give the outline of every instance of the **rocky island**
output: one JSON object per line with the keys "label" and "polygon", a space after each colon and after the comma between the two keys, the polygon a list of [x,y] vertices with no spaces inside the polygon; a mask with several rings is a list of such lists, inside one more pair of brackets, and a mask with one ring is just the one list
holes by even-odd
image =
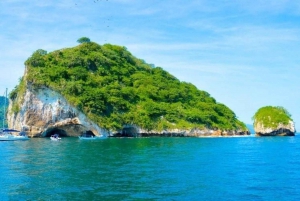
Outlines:
{"label": "rocky island", "polygon": [[116,136],[219,136],[246,135],[250,134],[245,124],[238,120],[233,111],[223,104],[219,103],[207,92],[197,89],[193,84],[181,81],[160,67],[148,64],[144,60],[136,58],[124,47],[108,44],[100,45],[89,40],[81,41],[79,45],[71,48],[65,48],[48,53],[44,50],[40,49],[36,51],[25,61],[25,72],[19,83],[10,94],[10,101],[8,111],[8,126],[25,131],[31,137],[47,137],[57,132],[62,136],[77,136],[84,132],[91,132],[95,135]]}
{"label": "rocky island", "polygon": [[256,135],[261,136],[294,136],[296,131],[295,126],[290,114],[288,112],[285,108],[277,106],[278,107],[271,106],[267,106],[259,109],[255,114],[253,118],[254,122],[254,128]]}

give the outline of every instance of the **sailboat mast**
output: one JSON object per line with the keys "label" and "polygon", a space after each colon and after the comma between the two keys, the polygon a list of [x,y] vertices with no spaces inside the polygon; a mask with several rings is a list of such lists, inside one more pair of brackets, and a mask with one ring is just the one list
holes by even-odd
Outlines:
{"label": "sailboat mast", "polygon": [[7,102],[6,104],[7,98],[7,87],[6,89],[4,103],[4,107],[3,120],[3,131],[5,129],[4,126],[5,126],[6,112],[6,106]]}

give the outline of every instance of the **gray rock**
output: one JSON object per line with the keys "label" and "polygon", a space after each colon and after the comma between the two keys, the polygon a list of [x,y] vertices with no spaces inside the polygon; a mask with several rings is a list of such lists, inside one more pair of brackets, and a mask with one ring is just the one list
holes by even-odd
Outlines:
{"label": "gray rock", "polygon": [[254,128],[256,135],[261,136],[294,136],[296,131],[295,128],[294,122],[292,121],[288,121],[290,122],[286,125],[285,125],[281,123],[275,128],[270,128],[266,127],[260,122],[256,122],[256,125],[255,123]]}

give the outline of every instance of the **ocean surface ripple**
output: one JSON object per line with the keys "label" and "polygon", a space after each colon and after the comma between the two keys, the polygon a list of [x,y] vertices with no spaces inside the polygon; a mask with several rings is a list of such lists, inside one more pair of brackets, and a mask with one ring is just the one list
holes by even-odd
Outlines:
{"label": "ocean surface ripple", "polygon": [[300,200],[300,135],[293,137],[251,137],[229,138],[119,138],[91,141],[81,141],[76,138],[64,138],[59,142],[38,138],[20,142],[1,142],[0,149],[0,181],[1,187],[0,200],[245,200]]}

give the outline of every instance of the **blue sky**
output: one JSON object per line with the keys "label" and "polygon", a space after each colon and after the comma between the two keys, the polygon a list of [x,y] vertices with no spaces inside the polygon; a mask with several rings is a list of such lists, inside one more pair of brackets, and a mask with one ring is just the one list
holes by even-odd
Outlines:
{"label": "blue sky", "polygon": [[202,90],[206,91],[219,102],[226,104],[234,111],[240,120],[246,123],[252,123],[251,118],[260,107],[269,105],[285,107],[291,114],[296,124],[296,128],[300,131],[300,98],[298,77],[300,72],[300,2],[289,0],[214,0],[166,0],[162,1],[154,0],[55,0],[51,1],[43,0],[0,0],[0,42],[0,65],[1,69],[0,96],[6,87],[11,90],[18,84],[18,80],[24,73],[24,62],[36,49],[43,49],[49,52],[54,50],[77,45],[77,39],[84,36],[99,44],[109,43],[124,46],[135,56],[155,65],[160,66],[181,80],[192,83]]}

